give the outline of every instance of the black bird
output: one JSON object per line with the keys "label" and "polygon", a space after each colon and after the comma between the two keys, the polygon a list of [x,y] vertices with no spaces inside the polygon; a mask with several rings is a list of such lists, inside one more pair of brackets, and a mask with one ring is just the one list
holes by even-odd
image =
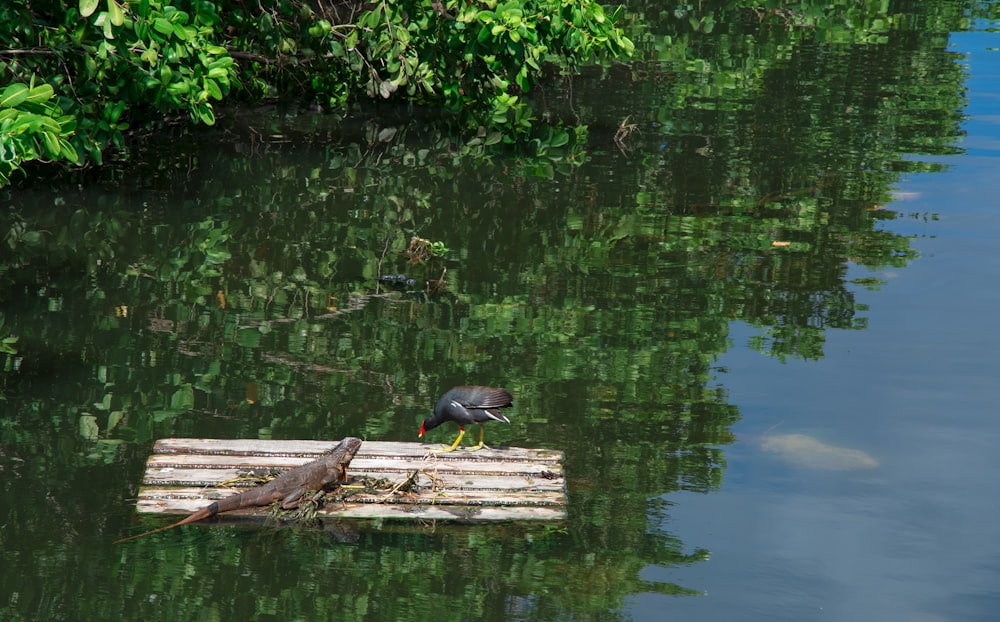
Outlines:
{"label": "black bird", "polygon": [[480,443],[469,450],[474,451],[487,447],[484,443],[484,423],[493,420],[509,423],[509,419],[497,409],[512,407],[512,394],[504,388],[480,386],[459,386],[449,390],[440,398],[435,407],[433,416],[423,420],[419,434],[420,438],[428,431],[447,421],[459,423],[460,433],[452,445],[442,451],[446,452],[455,451],[465,434],[464,425],[475,423],[480,425]]}

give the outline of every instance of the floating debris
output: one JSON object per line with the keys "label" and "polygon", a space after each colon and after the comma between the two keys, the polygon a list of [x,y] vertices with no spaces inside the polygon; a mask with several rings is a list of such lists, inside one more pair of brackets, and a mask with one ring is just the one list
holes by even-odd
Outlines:
{"label": "floating debris", "polygon": [[416,287],[417,283],[415,279],[411,278],[404,274],[390,274],[386,275],[380,276],[378,280],[387,284],[404,286],[408,288],[412,288]]}

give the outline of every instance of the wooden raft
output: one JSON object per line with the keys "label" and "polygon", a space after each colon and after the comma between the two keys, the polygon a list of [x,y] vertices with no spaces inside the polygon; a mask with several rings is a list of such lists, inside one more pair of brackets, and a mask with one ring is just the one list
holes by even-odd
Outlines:
{"label": "wooden raft", "polygon": [[[365,441],[348,468],[350,484],[382,479],[382,487],[374,492],[356,492],[344,501],[329,502],[318,512],[319,516],[357,518],[399,518],[472,522],[514,520],[557,520],[566,518],[566,492],[561,451],[507,447],[469,452],[434,453],[440,444]],[[281,471],[307,463],[336,445],[338,441],[197,439],[159,439],[149,459],[137,502],[137,512],[152,514],[189,514],[221,498],[247,489],[219,485],[252,472],[262,475],[272,469]],[[414,485],[409,492],[392,492],[390,484],[404,483],[415,472]],[[249,508],[220,515],[266,515],[269,508]]]}

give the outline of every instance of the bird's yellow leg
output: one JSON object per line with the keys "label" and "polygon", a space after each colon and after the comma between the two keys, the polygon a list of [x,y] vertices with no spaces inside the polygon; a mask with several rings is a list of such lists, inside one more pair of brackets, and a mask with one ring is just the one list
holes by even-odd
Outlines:
{"label": "bird's yellow leg", "polygon": [[456,450],[462,439],[465,433],[464,426],[460,428],[460,433],[456,439],[450,447],[445,447],[437,451],[437,453],[447,453]]}
{"label": "bird's yellow leg", "polygon": [[490,449],[490,447],[484,444],[484,434],[485,426],[480,423],[480,439],[478,444],[468,449],[468,451],[477,451],[484,448],[486,449]]}

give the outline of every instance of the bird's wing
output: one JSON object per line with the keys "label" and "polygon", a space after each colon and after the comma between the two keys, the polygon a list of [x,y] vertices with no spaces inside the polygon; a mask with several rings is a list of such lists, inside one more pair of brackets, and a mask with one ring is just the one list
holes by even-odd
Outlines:
{"label": "bird's wing", "polygon": [[499,388],[493,388],[475,393],[464,405],[467,409],[472,407],[481,409],[502,408],[511,406],[513,397],[507,390]]}

